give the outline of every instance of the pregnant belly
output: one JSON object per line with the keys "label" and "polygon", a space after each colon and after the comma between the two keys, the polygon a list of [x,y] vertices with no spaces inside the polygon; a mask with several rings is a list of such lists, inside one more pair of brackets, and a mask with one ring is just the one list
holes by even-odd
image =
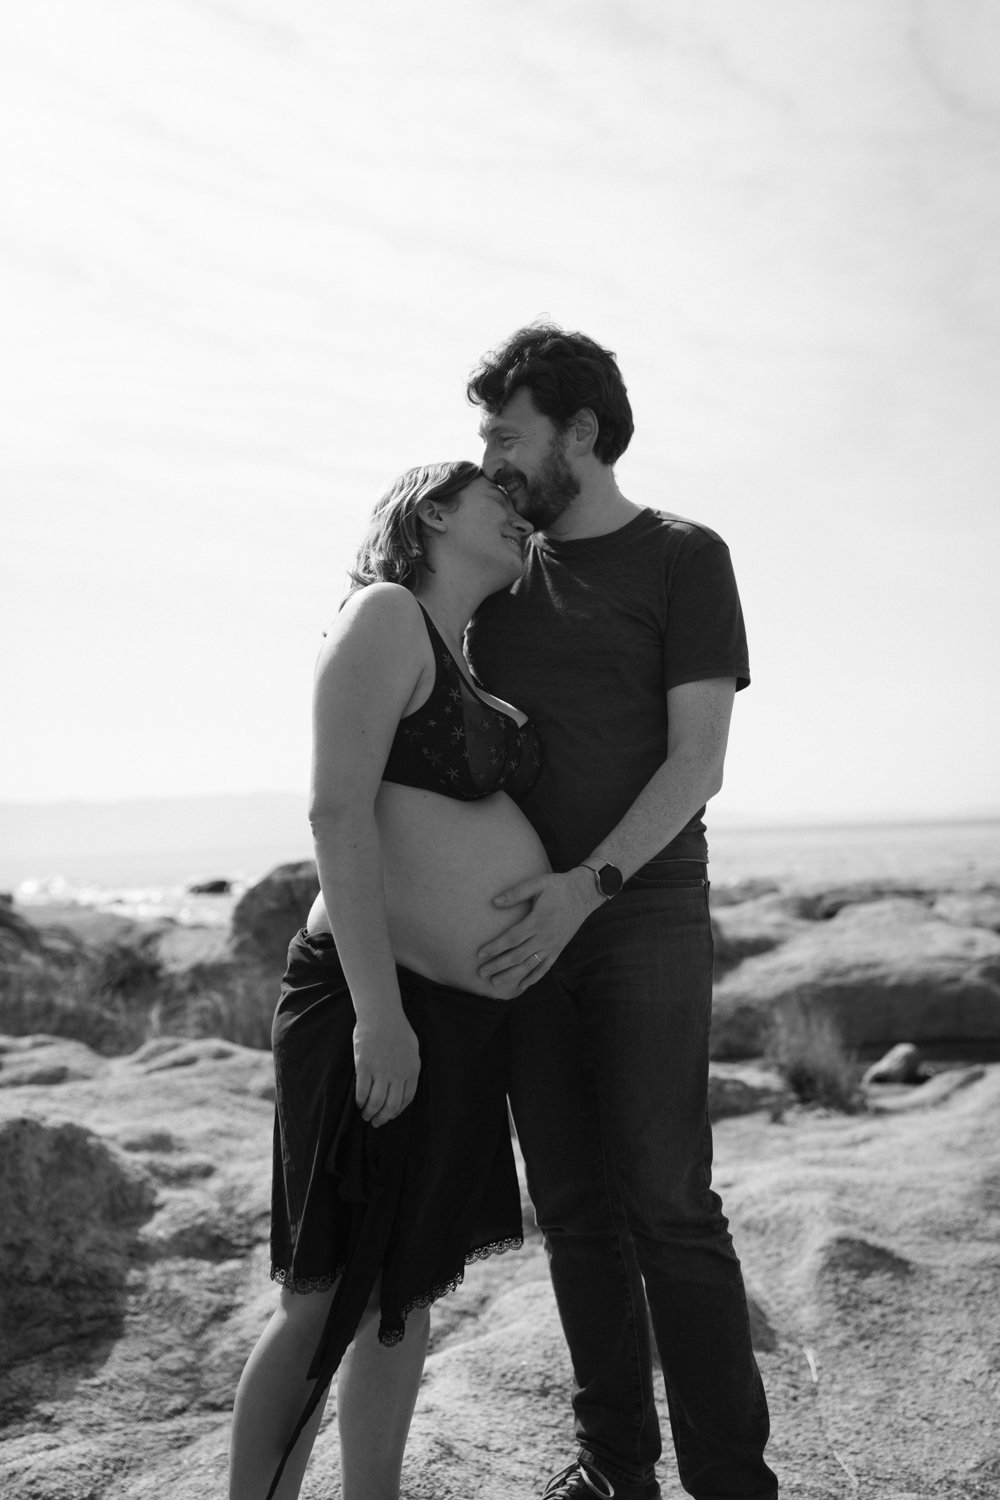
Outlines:
{"label": "pregnant belly", "polygon": [[[520,879],[550,870],[543,847],[529,822],[507,796],[500,792],[480,801],[467,802],[384,782],[375,805],[381,841],[386,903],[392,949],[397,962],[414,971],[460,989],[496,997],[498,991],[477,976],[477,949],[528,911],[527,902],[504,910],[492,906],[492,898]],[[311,931],[329,925],[319,901],[308,921]]]}
{"label": "pregnant belly", "polygon": [[465,802],[385,782],[375,806],[382,838],[387,910],[394,955],[404,966],[459,988],[495,995],[496,991],[477,977],[476,950],[529,910],[526,902],[513,909],[492,907],[492,898],[521,878],[548,871],[549,863],[533,827],[503,792],[477,802]]}

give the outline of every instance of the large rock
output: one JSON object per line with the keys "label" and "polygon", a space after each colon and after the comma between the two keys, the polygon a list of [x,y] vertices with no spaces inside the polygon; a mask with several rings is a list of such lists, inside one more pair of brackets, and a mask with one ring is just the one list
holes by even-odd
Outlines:
{"label": "large rock", "polygon": [[54,1124],[22,1115],[0,1121],[0,1277],[5,1289],[0,1304],[0,1367],[80,1338],[121,1333],[130,1253],[139,1224],[152,1213],[156,1195],[152,1181],[142,1168],[83,1126],[69,1121]]}
{"label": "large rock", "polygon": [[713,936],[715,953],[715,975],[717,980],[747,959],[779,947],[810,926],[810,919],[801,914],[796,900],[775,892],[770,892],[718,909],[714,887],[711,899]]}
{"label": "large rock", "polygon": [[311,905],[320,889],[315,862],[310,860],[279,866],[245,892],[234,909],[231,928],[233,951],[239,959],[265,965],[280,974],[284,969],[289,941],[305,923]]}
{"label": "large rock", "polygon": [[14,907],[13,898],[4,892],[0,897],[0,967],[21,958],[25,953],[38,953],[42,946],[38,930]]}
{"label": "large rock", "polygon": [[977,891],[952,891],[943,893],[934,900],[933,909],[936,915],[958,925],[986,928],[1000,934],[1000,891],[992,887],[987,887]]}
{"label": "large rock", "polygon": [[942,919],[920,900],[893,897],[868,903],[843,905],[832,918],[809,925],[778,949],[746,959],[716,985],[713,1025],[713,1056],[721,1058],[750,1057],[765,1050],[775,1012],[784,1007],[818,1008],[833,1017],[849,1048],[885,1047],[903,1038],[918,1044],[1000,1043],[1000,937],[982,927],[964,927]]}
{"label": "large rock", "polygon": [[775,1117],[795,1102],[794,1094],[778,1073],[770,1069],[745,1063],[723,1063],[713,1062],[710,1067],[708,1098],[709,1113],[713,1122],[725,1118],[766,1110]]}

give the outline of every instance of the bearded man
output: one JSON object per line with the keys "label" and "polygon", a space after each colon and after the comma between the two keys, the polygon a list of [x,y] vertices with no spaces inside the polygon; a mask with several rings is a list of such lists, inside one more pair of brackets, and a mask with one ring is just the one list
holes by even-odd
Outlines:
{"label": "bearded man", "polygon": [[681,1483],[694,1500],[775,1500],[778,1482],[763,1457],[769,1429],[765,1395],[752,1348],[742,1275],[719,1198],[711,1186],[712,1141],[706,1103],[713,953],[708,899],[704,804],[720,789],[734,693],[750,681],[742,613],[727,546],[707,527],[633,502],[620,492],[613,468],[634,432],[631,409],[615,355],[582,334],[534,324],[485,357],[467,386],[470,400],[482,408],[483,468],[534,526],[523,575],[510,591],[487,599],[470,627],[469,650],[477,675],[494,693],[524,709],[543,734],[547,764],[522,807],[543,839],[554,873],[525,880],[497,896],[499,906],[530,900],[531,911],[480,952],[482,975],[520,978],[525,994],[512,1005],[512,1108],[574,1372],[577,1457],[547,1485],[546,1500],[655,1500],[661,1443],[652,1376],[650,1321],[660,1356]]}

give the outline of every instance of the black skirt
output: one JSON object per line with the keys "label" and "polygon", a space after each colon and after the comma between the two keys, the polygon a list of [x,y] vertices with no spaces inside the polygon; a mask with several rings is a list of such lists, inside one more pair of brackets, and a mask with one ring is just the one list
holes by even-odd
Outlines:
{"label": "black skirt", "polygon": [[398,972],[404,1011],[419,1040],[421,1068],[414,1100],[398,1118],[377,1129],[363,1121],[354,1100],[353,1007],[333,938],[301,932],[292,941],[272,1030],[276,1086],[271,1243],[272,1277],[293,1293],[328,1289],[348,1269],[371,1288],[381,1275],[380,1341],[389,1345],[402,1338],[408,1311],[428,1304],[462,1282],[465,1263],[522,1244],[521,1206],[507,1113],[508,1040],[506,1003],[443,986],[401,968]]}

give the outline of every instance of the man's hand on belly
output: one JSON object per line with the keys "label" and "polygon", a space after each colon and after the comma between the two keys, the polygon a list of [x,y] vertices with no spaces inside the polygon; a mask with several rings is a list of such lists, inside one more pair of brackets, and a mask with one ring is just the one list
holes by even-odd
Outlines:
{"label": "man's hand on belly", "polygon": [[489,981],[508,998],[521,993],[545,974],[585,920],[601,902],[590,871],[578,868],[562,874],[544,874],[532,877],[506,890],[493,899],[493,905],[503,908],[530,901],[530,911],[478,951],[479,977]]}

